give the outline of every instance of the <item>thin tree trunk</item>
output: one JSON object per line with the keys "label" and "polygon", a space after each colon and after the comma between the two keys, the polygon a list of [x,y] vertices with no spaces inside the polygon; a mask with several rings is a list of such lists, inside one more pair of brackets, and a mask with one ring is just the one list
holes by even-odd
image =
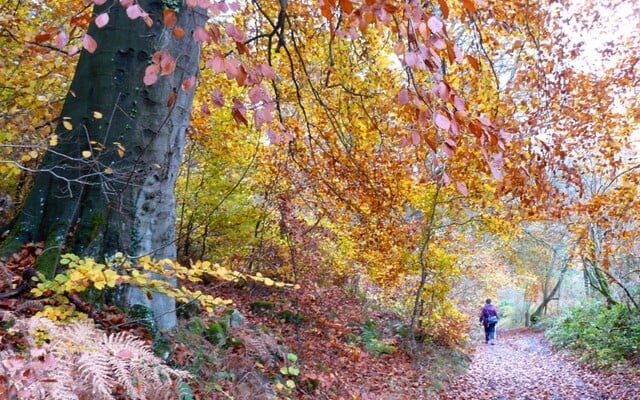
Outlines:
{"label": "thin tree trunk", "polygon": [[[194,88],[187,91],[181,89],[181,81],[198,73],[199,46],[189,33],[179,40],[162,26],[163,2],[156,0],[138,0],[138,4],[150,15],[154,24],[149,28],[141,18],[131,20],[117,2],[94,7],[94,15],[109,12],[109,23],[100,30],[92,23],[87,33],[97,41],[98,47],[94,54],[82,51],[61,116],[62,123],[57,126],[58,143],[45,155],[40,171],[10,234],[0,248],[0,256],[8,256],[26,242],[45,241],[45,250],[37,261],[36,268],[50,278],[55,275],[58,258],[63,251],[98,257],[109,257],[119,250],[132,257],[149,254],[156,258],[175,258],[175,206],[174,189],[192,106]],[[153,86],[143,84],[144,73],[154,53],[163,48],[177,60],[175,72],[161,77]],[[156,295],[151,302],[160,327],[169,328],[175,324],[175,307],[172,300]],[[201,10],[183,8],[179,14],[178,23],[187,33],[204,23],[205,13]],[[129,291],[128,302],[149,304],[149,300],[141,292]]]}

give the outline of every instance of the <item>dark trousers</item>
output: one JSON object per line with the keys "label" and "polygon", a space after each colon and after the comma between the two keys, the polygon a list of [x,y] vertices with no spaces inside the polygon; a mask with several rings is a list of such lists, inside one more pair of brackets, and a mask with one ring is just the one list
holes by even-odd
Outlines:
{"label": "dark trousers", "polygon": [[494,323],[492,324],[486,324],[484,325],[485,335],[485,342],[495,339],[495,335],[496,325],[498,325]]}

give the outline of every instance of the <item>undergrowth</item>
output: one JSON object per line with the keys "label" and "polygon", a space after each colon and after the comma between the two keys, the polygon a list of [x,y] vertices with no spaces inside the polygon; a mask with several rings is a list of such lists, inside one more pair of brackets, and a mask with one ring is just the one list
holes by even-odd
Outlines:
{"label": "undergrowth", "polygon": [[547,339],[556,347],[569,349],[576,353],[583,361],[588,361],[600,366],[610,366],[633,359],[640,360],[640,313],[621,304],[608,307],[604,304],[591,301],[566,309],[561,315],[545,320]]}

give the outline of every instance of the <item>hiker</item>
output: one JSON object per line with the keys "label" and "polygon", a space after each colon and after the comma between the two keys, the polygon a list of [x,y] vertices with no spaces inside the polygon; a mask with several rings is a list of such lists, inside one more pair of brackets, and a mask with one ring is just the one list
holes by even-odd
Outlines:
{"label": "hiker", "polygon": [[491,303],[491,299],[487,298],[485,302],[486,303],[482,309],[480,317],[480,322],[483,324],[485,333],[485,344],[490,343],[493,345],[495,344],[495,337],[496,327],[498,320],[498,311],[496,307]]}

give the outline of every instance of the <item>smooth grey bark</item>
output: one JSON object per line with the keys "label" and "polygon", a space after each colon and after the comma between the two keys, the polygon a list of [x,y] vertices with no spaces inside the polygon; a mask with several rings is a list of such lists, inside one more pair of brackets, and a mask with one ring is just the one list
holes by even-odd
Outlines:
{"label": "smooth grey bark", "polygon": [[[175,205],[174,190],[193,101],[194,89],[183,91],[180,84],[187,78],[197,75],[200,48],[191,35],[196,26],[204,24],[206,15],[203,10],[182,8],[179,13],[178,24],[188,33],[181,39],[176,38],[162,23],[163,2],[158,0],[137,0],[138,4],[150,15],[154,24],[149,28],[141,18],[132,21],[116,1],[94,8],[94,16],[108,11],[110,19],[108,25],[100,29],[92,23],[87,33],[96,40],[98,47],[94,54],[82,51],[60,118],[72,125],[70,131],[60,123],[56,130],[60,142],[45,155],[40,171],[8,237],[0,248],[0,256],[6,256],[17,250],[23,243],[45,241],[45,250],[37,262],[36,268],[50,277],[55,276],[57,261],[62,250],[99,258],[109,257],[119,250],[133,258],[148,254],[157,259],[176,258],[175,235]],[[165,296],[154,295],[152,301],[137,290],[128,290],[128,304],[150,304],[160,328],[168,329],[175,325],[175,303]],[[155,52],[162,49],[167,51],[178,61],[174,72],[159,78],[153,86],[143,84],[144,72]],[[91,151],[91,157],[83,156],[85,151]]]}

